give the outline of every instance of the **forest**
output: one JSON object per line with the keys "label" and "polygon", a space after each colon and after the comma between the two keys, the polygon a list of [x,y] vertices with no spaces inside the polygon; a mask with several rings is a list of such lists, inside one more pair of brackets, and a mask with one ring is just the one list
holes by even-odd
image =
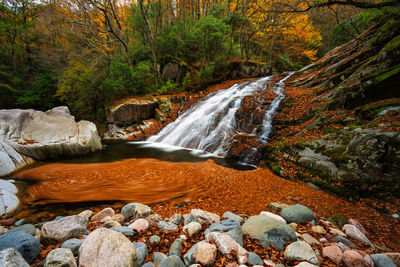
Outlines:
{"label": "forest", "polygon": [[[12,0],[0,2],[0,72],[1,108],[32,108],[44,110],[60,105],[67,105],[75,116],[103,123],[106,107],[115,100],[134,95],[163,94],[183,90],[193,83],[212,79],[217,69],[222,69],[233,59],[244,59],[265,62],[278,71],[299,69],[320,57],[329,50],[361,33],[378,14],[397,13],[392,7],[388,10],[382,9],[359,8],[355,5],[317,5],[311,8],[309,3],[301,1],[263,0],[178,0],[174,1],[58,0],[41,1],[23,0]],[[172,61],[189,70],[180,82],[167,81],[161,77],[164,66]]]}

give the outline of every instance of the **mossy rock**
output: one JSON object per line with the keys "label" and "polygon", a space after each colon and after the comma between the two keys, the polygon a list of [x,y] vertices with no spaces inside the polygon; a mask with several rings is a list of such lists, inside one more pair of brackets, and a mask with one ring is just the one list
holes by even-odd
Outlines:
{"label": "mossy rock", "polygon": [[346,224],[348,223],[348,219],[345,217],[341,215],[336,215],[338,216],[331,216],[326,219],[327,221],[331,222],[337,226],[341,228]]}

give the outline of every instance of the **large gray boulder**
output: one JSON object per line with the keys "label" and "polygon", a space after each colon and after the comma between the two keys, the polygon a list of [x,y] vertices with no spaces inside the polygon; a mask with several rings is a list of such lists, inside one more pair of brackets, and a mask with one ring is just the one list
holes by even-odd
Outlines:
{"label": "large gray boulder", "polygon": [[92,232],[84,241],[79,250],[79,266],[84,267],[106,266],[113,267],[111,266],[120,267],[136,267],[137,253],[134,244],[126,237],[120,233],[106,228],[99,228]]}
{"label": "large gray boulder", "polygon": [[14,109],[6,110],[0,110],[0,166],[5,166],[0,172],[0,176],[6,175],[32,162],[32,159],[39,160],[43,160],[68,156],[74,156],[86,154],[102,148],[101,141],[97,131],[96,127],[93,123],[86,121],[75,122],[74,117],[70,115],[67,107],[58,107],[46,112],[31,110]]}
{"label": "large gray boulder", "polygon": [[63,242],[71,238],[77,237],[84,234],[86,232],[86,228],[88,223],[88,219],[84,217],[77,215],[68,216],[58,220],[51,221],[46,223],[42,226],[41,237],[41,242],[47,244],[58,243]]}

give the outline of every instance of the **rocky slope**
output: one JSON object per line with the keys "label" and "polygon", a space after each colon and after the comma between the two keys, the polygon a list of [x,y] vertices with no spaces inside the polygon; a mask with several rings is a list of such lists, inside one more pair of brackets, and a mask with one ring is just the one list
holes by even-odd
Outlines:
{"label": "rocky slope", "polygon": [[151,207],[138,203],[129,203],[118,210],[108,207],[96,212],[85,210],[77,215],[63,217],[59,216],[54,220],[32,225],[23,220],[15,222],[2,222],[4,226],[0,226],[0,265],[33,266],[100,266],[149,266],[172,267],[197,266],[314,266],[361,266],[394,267],[400,263],[400,253],[376,246],[367,238],[369,234],[357,220],[340,217],[318,218],[308,207],[298,204],[292,206],[282,203],[271,203],[269,207],[270,211],[262,211],[259,215],[249,216],[234,213],[227,211],[222,216],[200,209],[192,209],[185,215],[177,213],[163,219],[161,215],[154,213]]}
{"label": "rocky slope", "polygon": [[400,183],[400,97],[400,92],[397,88],[400,81],[400,70],[399,21],[390,20],[385,23],[375,25],[355,39],[335,49],[313,64],[295,73],[288,82],[285,92],[287,96],[274,120],[274,130],[267,146],[263,151],[268,165],[275,171],[283,176],[315,183],[319,186],[352,199],[367,198],[376,198],[390,202],[377,204],[373,201],[366,200],[370,205],[374,205],[382,211],[391,213],[398,219],[399,207],[393,204],[398,204]]}

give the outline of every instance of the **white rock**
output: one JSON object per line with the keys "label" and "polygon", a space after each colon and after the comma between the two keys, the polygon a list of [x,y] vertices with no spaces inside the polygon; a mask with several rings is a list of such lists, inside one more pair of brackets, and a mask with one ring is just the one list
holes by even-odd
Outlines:
{"label": "white rock", "polygon": [[129,239],[120,233],[115,231],[104,228],[99,228],[89,234],[82,244],[79,250],[79,267],[86,267],[110,266],[121,267],[132,267],[136,266],[137,253],[134,245]]}
{"label": "white rock", "polygon": [[284,223],[287,223],[285,219],[284,219],[280,216],[270,212],[264,211],[263,211],[259,214],[262,215],[267,216],[271,218],[275,219]]}
{"label": "white rock", "polygon": [[206,211],[198,209],[192,209],[190,213],[195,216],[199,223],[203,225],[204,224],[211,224],[220,220],[220,216],[216,214]]}
{"label": "white rock", "polygon": [[285,250],[284,254],[284,258],[289,261],[297,261],[295,260],[303,261],[303,260],[319,266],[319,262],[315,253],[311,247],[310,245],[303,241],[298,241],[289,245]]}
{"label": "white rock", "polygon": [[216,244],[218,249],[223,255],[229,259],[233,256],[229,253],[234,250],[236,253],[239,264],[243,264],[247,263],[248,259],[248,252],[234,240],[229,236],[225,234],[217,232],[210,232],[206,237],[206,241],[208,242],[211,240]]}
{"label": "white rock", "polygon": [[201,224],[197,222],[192,222],[184,226],[183,230],[186,230],[187,229],[190,236],[198,234],[201,230],[202,228]]}
{"label": "white rock", "polygon": [[376,249],[375,248],[373,245],[365,235],[355,226],[350,224],[345,224],[342,229],[346,235],[352,238],[361,242],[365,245],[367,245],[371,247],[372,249]]}

